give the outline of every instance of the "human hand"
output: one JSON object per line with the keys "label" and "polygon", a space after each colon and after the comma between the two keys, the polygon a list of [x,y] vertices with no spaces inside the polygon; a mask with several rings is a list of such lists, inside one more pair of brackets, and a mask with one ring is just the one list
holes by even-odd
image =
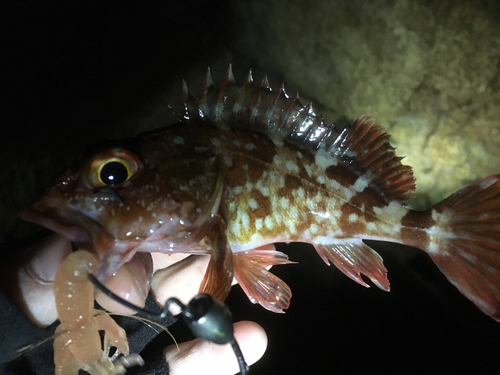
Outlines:
{"label": "human hand", "polygon": [[[208,263],[208,256],[189,257],[184,254],[165,255],[161,254],[138,253],[131,261],[125,265],[110,279],[105,283],[108,288],[122,297],[139,306],[143,306],[149,290],[157,301],[165,301],[173,295],[186,304],[196,294]],[[39,326],[47,326],[57,319],[53,290],[53,281],[59,264],[71,251],[71,243],[61,235],[54,234],[33,245],[33,257],[17,272],[18,304],[30,319]],[[179,352],[173,344],[165,349],[165,357],[172,375],[181,375],[202,372],[206,374],[234,374],[240,371],[230,345],[221,346],[198,339],[179,344]],[[262,328],[254,322],[239,322],[234,325],[235,335],[248,364],[252,364],[262,357],[267,344],[267,338]],[[112,312],[124,314],[128,314],[132,312],[118,303],[99,293],[95,297],[101,306]]]}

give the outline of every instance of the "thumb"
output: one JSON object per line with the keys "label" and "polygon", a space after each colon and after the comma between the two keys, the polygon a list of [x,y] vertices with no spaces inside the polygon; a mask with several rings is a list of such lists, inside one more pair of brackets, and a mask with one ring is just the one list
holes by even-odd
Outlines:
{"label": "thumb", "polygon": [[[239,373],[239,365],[230,344],[220,345],[199,339],[196,339],[179,345],[179,352],[173,344],[165,349],[165,355],[170,375],[188,375],[192,374],[217,375],[231,375]],[[242,351],[244,358],[249,366],[259,360],[263,355],[267,346],[267,337],[263,328],[256,323],[248,321],[242,321],[234,324],[234,331],[235,337]]]}
{"label": "thumb", "polygon": [[58,234],[53,234],[32,245],[31,257],[27,261],[17,272],[16,276],[17,292],[13,297],[23,311],[33,322],[42,327],[49,325],[57,319],[57,315],[53,290],[53,282],[59,266],[64,258],[71,252],[71,244],[69,240]]}

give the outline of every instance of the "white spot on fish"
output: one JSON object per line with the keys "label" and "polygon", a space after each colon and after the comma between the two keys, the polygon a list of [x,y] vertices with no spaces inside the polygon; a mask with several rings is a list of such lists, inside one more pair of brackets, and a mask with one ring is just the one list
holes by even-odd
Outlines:
{"label": "white spot on fish", "polygon": [[312,211],[313,210],[309,211],[311,214],[316,215],[324,219],[328,219],[330,217],[330,213],[328,212],[320,212]]}
{"label": "white spot on fish", "polygon": [[241,231],[241,226],[240,221],[236,221],[232,223],[232,231],[237,234],[239,234]]}
{"label": "white spot on fish", "polygon": [[345,198],[346,199],[348,200],[351,199],[354,194],[351,190],[350,188],[345,188],[343,189]]}
{"label": "white spot on fish", "polygon": [[255,226],[256,230],[260,230],[262,228],[263,224],[263,219],[261,218],[259,218],[255,220]]}
{"label": "white spot on fish", "polygon": [[331,157],[330,154],[323,150],[319,150],[315,156],[315,164],[320,168],[324,170],[330,166],[332,165],[336,165],[336,159]]}
{"label": "white spot on fish", "polygon": [[283,147],[284,143],[284,141],[280,139],[278,139],[272,138],[272,140],[275,145],[276,146],[280,148]]}
{"label": "white spot on fish", "polygon": [[179,136],[176,136],[173,138],[174,144],[179,145],[180,145],[184,144],[184,140],[183,137]]}
{"label": "white spot on fish", "polygon": [[226,155],[226,156],[223,157],[224,163],[227,165],[225,166],[231,167],[233,165],[233,161],[231,157]]}
{"label": "white spot on fish", "polygon": [[301,187],[295,191],[297,197],[301,198],[302,199],[304,198],[305,194],[305,192],[303,188]]}
{"label": "white spot on fish", "polygon": [[267,229],[272,230],[274,226],[274,224],[271,216],[267,216],[264,221],[265,224]]}
{"label": "white spot on fish", "polygon": [[351,213],[348,218],[348,222],[352,222],[351,223],[358,221],[358,216],[356,214],[352,213]]}
{"label": "white spot on fish", "polygon": [[233,144],[238,148],[241,148],[241,142],[240,144],[239,140],[233,140]]}
{"label": "white spot on fish", "polygon": [[281,207],[284,209],[287,209],[289,205],[289,202],[287,198],[283,197],[281,197],[279,202]]}
{"label": "white spot on fish", "polygon": [[240,103],[235,103],[232,110],[235,114],[239,113],[241,111],[242,107]]}
{"label": "white spot on fish", "polygon": [[256,148],[255,144],[251,143],[247,143],[246,145],[245,143],[245,148],[250,151],[253,150],[257,149]]}
{"label": "white spot on fish", "polygon": [[368,182],[365,178],[361,177],[359,177],[353,186],[354,190],[358,191],[356,192],[361,192],[368,186]]}
{"label": "white spot on fish", "polygon": [[255,199],[251,198],[248,201],[249,205],[252,210],[255,210],[259,208],[259,204],[258,203]]}
{"label": "white spot on fish", "polygon": [[249,228],[250,220],[249,216],[247,212],[242,211],[241,214],[241,221],[243,228],[247,229]]}
{"label": "white spot on fish", "polygon": [[283,163],[283,161],[280,155],[276,154],[273,158],[273,163],[278,166],[281,166]]}
{"label": "white spot on fish", "polygon": [[256,187],[264,196],[268,196],[270,195],[269,188],[263,184],[261,180],[260,180],[256,183]]}
{"label": "white spot on fish", "polygon": [[305,164],[304,167],[309,177],[312,175],[312,169],[310,165]]}
{"label": "white spot on fish", "polygon": [[288,171],[289,171],[297,173],[299,172],[299,168],[297,164],[298,163],[296,163],[292,161],[287,161],[285,165]]}
{"label": "white spot on fish", "polygon": [[284,219],[284,222],[288,229],[289,233],[294,233],[296,232],[295,221],[287,217],[285,221]]}
{"label": "white spot on fish", "polygon": [[392,201],[388,206],[384,207],[373,207],[373,210],[376,215],[380,217],[383,217],[385,221],[396,222],[401,222],[401,219],[407,214],[408,210],[402,206],[400,203]]}
{"label": "white spot on fish", "polygon": [[221,147],[221,143],[219,139],[217,138],[211,138],[210,141],[215,147]]}
{"label": "white spot on fish", "polygon": [[269,179],[273,184],[276,183],[277,177],[275,173],[274,172],[270,172],[272,173],[269,173]]}

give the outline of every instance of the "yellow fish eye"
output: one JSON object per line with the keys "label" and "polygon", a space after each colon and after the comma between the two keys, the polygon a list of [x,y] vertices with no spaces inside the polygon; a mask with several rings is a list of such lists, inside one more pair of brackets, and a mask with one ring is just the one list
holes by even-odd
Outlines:
{"label": "yellow fish eye", "polygon": [[95,157],[85,169],[83,173],[84,179],[91,185],[95,187],[109,186],[113,187],[122,184],[127,181],[139,171],[140,167],[140,163],[136,156],[130,152],[118,149],[113,149],[104,152]]}

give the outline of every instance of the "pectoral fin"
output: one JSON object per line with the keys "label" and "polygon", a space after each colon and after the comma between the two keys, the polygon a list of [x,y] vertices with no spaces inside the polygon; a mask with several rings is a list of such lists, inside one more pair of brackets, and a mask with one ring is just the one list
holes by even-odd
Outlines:
{"label": "pectoral fin", "polygon": [[376,286],[385,291],[390,291],[390,285],[386,276],[387,272],[382,260],[381,256],[365,244],[360,240],[355,242],[348,240],[326,245],[314,245],[318,253],[326,264],[332,263],[347,276],[361,285],[369,287],[361,278],[361,274],[366,275]]}
{"label": "pectoral fin", "polygon": [[219,300],[224,301],[229,293],[233,277],[233,263],[232,252],[229,246],[226,235],[226,226],[220,215],[213,219],[217,222],[206,236],[211,248],[211,258],[207,270],[200,286],[199,293],[206,293]]}

